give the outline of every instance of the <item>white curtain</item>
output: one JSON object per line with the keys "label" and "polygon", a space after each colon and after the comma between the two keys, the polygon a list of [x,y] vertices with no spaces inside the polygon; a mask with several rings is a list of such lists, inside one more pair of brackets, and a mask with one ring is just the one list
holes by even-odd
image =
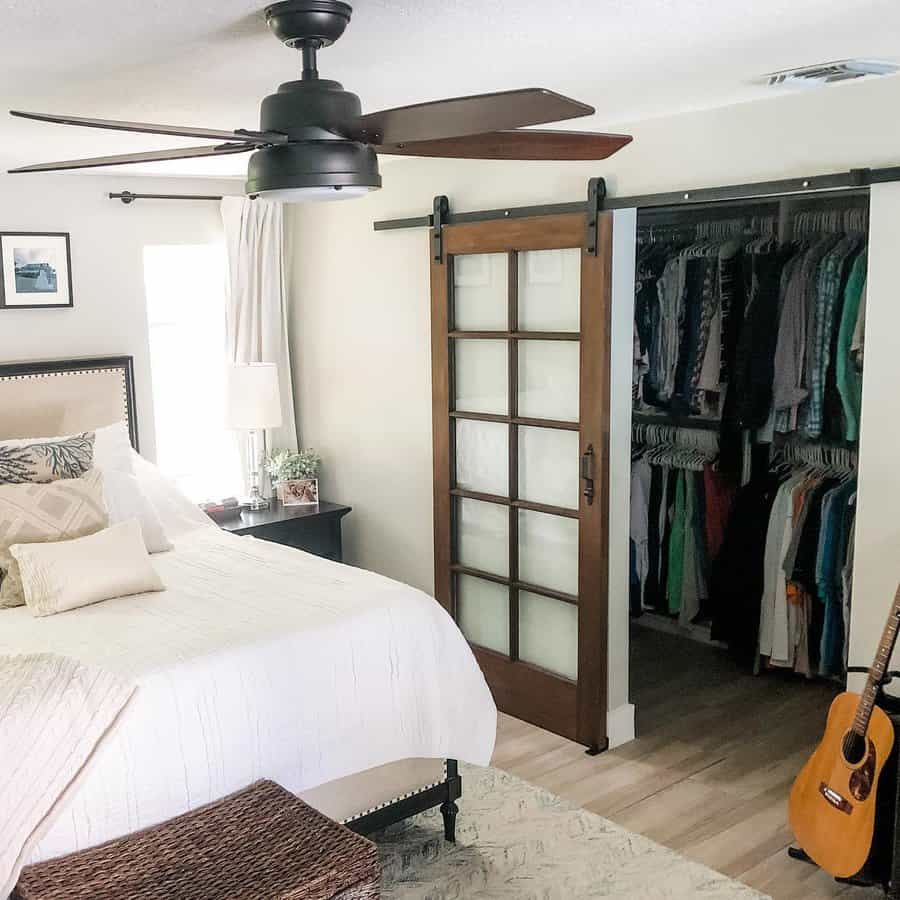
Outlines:
{"label": "white curtain", "polygon": [[282,413],[282,427],[266,431],[267,449],[285,448],[297,449],[297,442],[287,321],[287,309],[283,257],[283,216],[281,204],[238,197],[224,197],[221,206],[228,260],[228,278],[226,306],[226,346],[229,361],[238,363],[267,362],[278,365]]}

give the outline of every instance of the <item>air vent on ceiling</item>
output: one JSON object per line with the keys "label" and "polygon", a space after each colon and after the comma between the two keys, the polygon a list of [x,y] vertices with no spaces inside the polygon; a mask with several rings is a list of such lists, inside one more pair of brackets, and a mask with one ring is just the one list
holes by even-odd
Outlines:
{"label": "air vent on ceiling", "polygon": [[859,59],[848,59],[795,68],[766,74],[762,77],[761,81],[771,87],[816,87],[871,76],[882,76],[896,74],[900,69],[899,64],[883,61]]}

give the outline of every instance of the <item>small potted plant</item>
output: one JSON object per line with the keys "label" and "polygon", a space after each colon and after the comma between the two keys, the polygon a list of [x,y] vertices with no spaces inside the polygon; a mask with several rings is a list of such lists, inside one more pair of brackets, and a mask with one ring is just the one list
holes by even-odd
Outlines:
{"label": "small potted plant", "polygon": [[265,466],[279,500],[284,506],[307,505],[319,504],[317,474],[321,460],[317,452],[309,448],[296,450],[274,450],[266,456]]}

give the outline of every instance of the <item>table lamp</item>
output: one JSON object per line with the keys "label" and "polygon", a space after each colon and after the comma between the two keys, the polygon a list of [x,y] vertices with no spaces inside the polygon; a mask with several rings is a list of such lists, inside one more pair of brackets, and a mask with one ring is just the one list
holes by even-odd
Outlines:
{"label": "table lamp", "polygon": [[226,428],[247,432],[247,458],[250,489],[249,508],[255,510],[267,508],[270,502],[260,494],[260,475],[262,461],[265,455],[265,429],[282,425],[281,402],[277,366],[272,363],[247,363],[228,366],[226,382]]}

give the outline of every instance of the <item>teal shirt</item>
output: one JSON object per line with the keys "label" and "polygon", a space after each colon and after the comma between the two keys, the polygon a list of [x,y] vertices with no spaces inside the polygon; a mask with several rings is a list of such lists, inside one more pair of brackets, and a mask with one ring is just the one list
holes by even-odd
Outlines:
{"label": "teal shirt", "polygon": [[866,281],[867,265],[867,251],[863,250],[858,255],[852,266],[845,290],[843,310],[838,333],[836,367],[835,371],[837,387],[841,398],[845,419],[845,439],[849,441],[858,440],[861,405],[862,375],[857,368],[851,356],[851,347],[853,336]]}

